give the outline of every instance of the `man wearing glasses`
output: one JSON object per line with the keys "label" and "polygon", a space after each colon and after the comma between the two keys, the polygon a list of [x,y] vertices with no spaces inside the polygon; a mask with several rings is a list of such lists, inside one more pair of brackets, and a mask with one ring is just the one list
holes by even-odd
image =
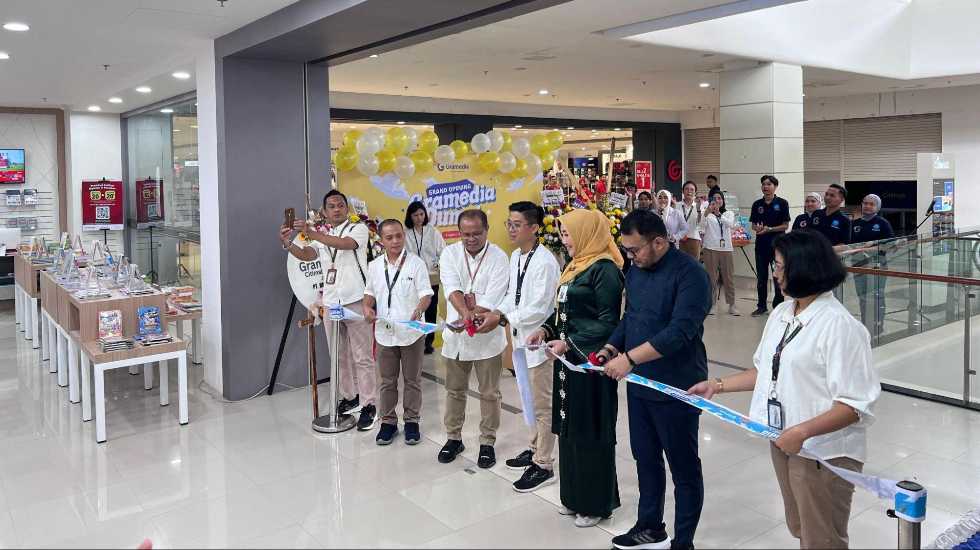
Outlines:
{"label": "man wearing glasses", "polygon": [[[703,342],[703,324],[712,303],[708,275],[696,260],[671,245],[664,222],[654,212],[638,210],[630,213],[621,223],[622,243],[633,264],[626,277],[626,313],[598,357],[606,361],[605,374],[619,381],[632,371],[640,376],[681,388],[707,379],[706,351]],[[627,388],[631,447],[637,467],[640,495],[637,523],[628,533],[615,537],[612,542],[616,548],[668,548],[668,538],[663,520],[666,483],[664,455],[670,468],[674,486],[675,514],[673,548],[692,548],[704,498],[702,470],[698,452],[699,410],[654,390],[630,383]]]}

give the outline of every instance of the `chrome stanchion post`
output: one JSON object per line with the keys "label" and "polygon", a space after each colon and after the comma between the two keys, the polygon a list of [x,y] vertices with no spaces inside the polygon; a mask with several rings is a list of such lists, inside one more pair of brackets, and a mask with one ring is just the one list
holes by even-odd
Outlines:
{"label": "chrome stanchion post", "polygon": [[330,323],[330,335],[328,341],[331,369],[330,390],[330,413],[314,419],[312,426],[313,430],[322,433],[337,433],[349,430],[355,426],[356,422],[352,415],[339,415],[340,351],[340,320],[329,319],[324,321]]}
{"label": "chrome stanchion post", "polygon": [[971,328],[972,306],[971,301],[975,296],[972,292],[971,287],[967,286],[964,290],[965,297],[964,302],[964,350],[963,399],[964,405],[970,406],[971,402],[971,376],[976,373],[972,369],[971,352],[971,339],[972,333]]}
{"label": "chrome stanchion post", "polygon": [[895,508],[886,512],[888,516],[898,519],[897,549],[902,550],[919,550],[921,546],[921,524],[925,520],[926,512],[927,492],[919,483],[907,480],[897,483],[894,503]]}

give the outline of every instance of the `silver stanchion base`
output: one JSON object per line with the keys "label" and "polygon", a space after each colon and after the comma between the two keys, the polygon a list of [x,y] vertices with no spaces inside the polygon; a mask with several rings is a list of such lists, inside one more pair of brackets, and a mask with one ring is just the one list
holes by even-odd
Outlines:
{"label": "silver stanchion base", "polygon": [[356,421],[352,415],[338,415],[335,422],[331,415],[324,415],[315,419],[312,423],[313,430],[320,433],[337,433],[346,431],[355,427]]}

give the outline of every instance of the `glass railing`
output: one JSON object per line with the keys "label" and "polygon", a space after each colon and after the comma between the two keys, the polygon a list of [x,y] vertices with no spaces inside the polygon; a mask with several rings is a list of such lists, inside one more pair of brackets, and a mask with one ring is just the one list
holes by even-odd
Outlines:
{"label": "glass railing", "polygon": [[864,324],[871,336],[874,362],[885,388],[893,391],[980,409],[980,385],[975,374],[973,354],[980,344],[980,306],[976,299],[980,286],[980,229],[973,228],[942,236],[920,235],[852,245],[842,251],[841,256],[849,272],[847,281],[834,292],[852,314]]}

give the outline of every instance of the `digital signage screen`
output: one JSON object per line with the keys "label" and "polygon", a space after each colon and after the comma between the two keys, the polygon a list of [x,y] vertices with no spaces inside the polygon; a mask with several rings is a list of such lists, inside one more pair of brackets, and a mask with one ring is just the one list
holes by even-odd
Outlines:
{"label": "digital signage screen", "polygon": [[24,149],[0,149],[0,184],[22,184],[26,182],[25,159],[25,153]]}

